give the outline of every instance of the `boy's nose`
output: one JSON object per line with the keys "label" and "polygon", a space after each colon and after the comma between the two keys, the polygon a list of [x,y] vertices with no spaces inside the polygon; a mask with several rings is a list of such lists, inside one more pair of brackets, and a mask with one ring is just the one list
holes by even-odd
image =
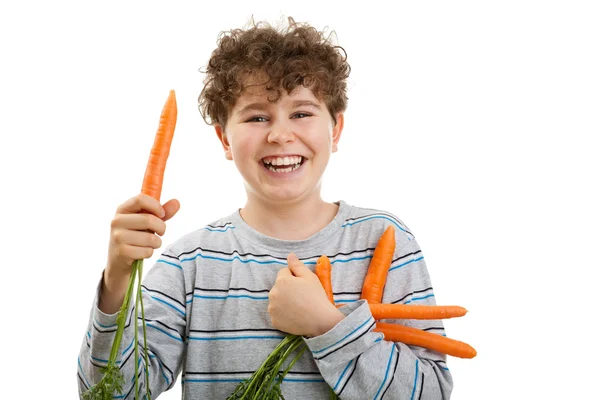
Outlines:
{"label": "boy's nose", "polygon": [[270,132],[269,132],[267,140],[271,143],[285,143],[290,142],[294,140],[296,136],[290,124],[283,122],[275,122],[272,123]]}

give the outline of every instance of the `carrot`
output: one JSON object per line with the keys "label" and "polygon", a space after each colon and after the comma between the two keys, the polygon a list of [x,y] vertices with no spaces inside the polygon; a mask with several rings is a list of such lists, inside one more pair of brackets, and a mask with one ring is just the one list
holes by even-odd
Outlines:
{"label": "carrot", "polygon": [[376,320],[387,319],[444,319],[464,316],[468,312],[465,308],[458,306],[421,305],[391,304],[369,304],[370,309],[373,316]]}
{"label": "carrot", "polygon": [[[384,304],[372,303],[368,305],[375,320],[388,319],[445,319],[464,316],[468,312],[465,308],[458,306],[445,306],[393,304]],[[334,304],[331,283],[331,264],[329,259],[326,255],[322,255],[317,261],[315,272],[330,301]],[[345,305],[339,304],[338,307]]]}
{"label": "carrot", "polygon": [[322,286],[326,293],[328,298],[333,305],[334,303],[331,280],[331,264],[329,259],[326,255],[322,255],[317,261],[315,272]]}
{"label": "carrot", "polygon": [[155,140],[148,161],[142,186],[142,193],[146,194],[158,200],[160,200],[162,190],[164,173],[168,156],[169,156],[171,143],[173,138],[177,117],[177,106],[174,89],[169,92],[168,98],[163,107],[159,122],[159,126],[155,136]]}
{"label": "carrot", "polygon": [[436,334],[420,330],[415,328],[397,324],[385,323],[377,322],[374,331],[383,333],[386,340],[427,348],[448,355],[461,358],[474,358],[477,354],[475,349],[466,343]]}
{"label": "carrot", "polygon": [[[419,346],[457,357],[466,358],[474,358],[477,352],[468,344],[436,334],[397,324],[377,322],[374,331],[383,333],[386,340]],[[440,319],[464,316],[468,310],[459,306],[441,306],[369,303],[371,313],[376,321],[383,319]],[[321,256],[317,262],[316,273],[322,286],[329,297],[331,290],[330,269],[331,265],[327,256]],[[385,271],[387,276],[387,268]]]}
{"label": "carrot", "polygon": [[[130,304],[134,294],[134,285],[137,275],[137,290],[135,294],[135,314],[138,315],[138,309],[141,308],[141,323],[143,331],[143,356],[145,360],[144,370],[146,379],[146,398],[150,398],[149,373],[148,369],[149,359],[146,336],[146,327],[141,285],[143,270],[143,259],[133,261],[132,269],[128,286],[123,303],[119,310],[117,318],[117,327],[109,358],[101,379],[98,383],[90,387],[83,395],[83,400],[111,400],[115,394],[123,394],[124,378],[117,360],[125,326],[126,317],[129,311]],[[141,192],[159,200],[161,195],[164,172],[174,132],[177,116],[177,108],[174,91],[172,89],[163,108],[151,153],[147,164]],[[134,396],[137,400],[139,395],[139,383],[138,364],[137,361],[134,365],[134,375],[135,387]],[[138,328],[139,318],[135,318],[136,328],[134,332],[134,353],[138,355]]]}
{"label": "carrot", "polygon": [[368,303],[381,303],[388,272],[392,261],[395,249],[395,232],[393,226],[390,225],[380,238],[377,244],[364,281],[361,296],[362,299],[366,299]]}

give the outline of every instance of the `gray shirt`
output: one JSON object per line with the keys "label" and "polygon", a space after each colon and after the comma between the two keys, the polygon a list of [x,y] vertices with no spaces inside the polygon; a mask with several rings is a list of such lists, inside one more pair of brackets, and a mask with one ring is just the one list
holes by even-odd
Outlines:
{"label": "gray shirt", "polygon": [[[145,276],[143,283],[143,295],[150,360],[150,385],[154,397],[173,386],[180,372],[184,399],[227,399],[239,382],[249,377],[263,362],[286,334],[272,327],[267,309],[269,292],[280,269],[287,265],[286,256],[293,251],[313,272],[318,258],[325,253],[331,261],[334,298],[346,318],[322,336],[304,339],[308,348],[286,376],[281,388],[286,399],[329,399],[329,386],[343,399],[449,399],[453,385],[445,355],[423,348],[383,340],[383,334],[374,332],[375,322],[365,301],[360,299],[363,282],[377,242],[388,226],[395,227],[396,247],[383,295],[383,303],[436,305],[434,293],[423,255],[414,237],[405,224],[390,212],[353,206],[340,200],[337,216],[323,229],[306,240],[287,241],[268,237],[247,226],[238,211],[188,234],[168,246]],[[78,383],[80,394],[101,378],[101,367],[107,363],[116,326],[116,315],[107,315],[99,310],[96,293],[78,360]],[[119,364],[125,376],[124,399],[133,399],[134,361],[140,363],[140,371],[144,361],[140,355],[133,355],[132,307],[119,353]],[[445,335],[442,320],[388,320],[438,334]],[[140,374],[140,392],[145,394],[145,374]]]}

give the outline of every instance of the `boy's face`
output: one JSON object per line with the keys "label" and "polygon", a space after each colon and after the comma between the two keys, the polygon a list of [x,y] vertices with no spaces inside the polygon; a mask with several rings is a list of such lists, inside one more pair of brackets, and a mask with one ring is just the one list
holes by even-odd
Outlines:
{"label": "boy's face", "polygon": [[248,196],[269,203],[284,204],[309,199],[313,196],[320,196],[321,179],[328,163],[331,153],[337,151],[337,146],[343,127],[343,114],[339,114],[335,124],[325,104],[317,99],[310,89],[300,86],[289,95],[284,90],[278,102],[274,103],[267,101],[268,93],[262,88],[257,87],[246,90],[233,106],[226,127],[216,126],[217,134],[222,143],[226,158],[234,161],[245,182]]}

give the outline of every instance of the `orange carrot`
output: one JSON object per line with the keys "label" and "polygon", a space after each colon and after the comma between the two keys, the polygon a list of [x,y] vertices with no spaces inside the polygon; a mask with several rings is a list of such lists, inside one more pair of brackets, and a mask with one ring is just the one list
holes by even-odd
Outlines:
{"label": "orange carrot", "polygon": [[[465,308],[458,306],[445,306],[393,304],[380,304],[372,303],[368,305],[375,320],[388,319],[445,319],[464,316],[468,312]],[[330,301],[334,304],[331,283],[331,266],[330,261],[327,256],[323,255],[317,260],[315,272]],[[345,305],[339,304],[338,307]]]}
{"label": "orange carrot", "polygon": [[421,305],[391,304],[369,304],[371,312],[375,320],[388,319],[444,319],[464,316],[468,312],[465,308],[458,306]]}
{"label": "orange carrot", "polygon": [[322,255],[317,261],[315,272],[331,303],[334,304],[331,280],[331,264],[329,259],[326,255]]}
{"label": "orange carrot", "polygon": [[390,225],[385,231],[378,241],[363,284],[361,299],[366,299],[368,303],[381,303],[383,294],[383,290],[387,279],[387,275],[392,261],[395,249],[395,232],[393,226]]}
{"label": "orange carrot", "polygon": [[171,144],[174,133],[177,117],[177,105],[174,90],[171,90],[162,111],[160,118],[159,125],[147,165],[142,187],[142,193],[146,194],[159,200],[161,195],[164,175],[167,159],[169,155]]}
{"label": "orange carrot", "polygon": [[455,357],[464,358],[474,358],[477,354],[475,349],[466,343],[445,337],[438,334],[423,331],[418,329],[397,324],[385,323],[377,322],[374,331],[383,333],[386,340],[422,347]]}

